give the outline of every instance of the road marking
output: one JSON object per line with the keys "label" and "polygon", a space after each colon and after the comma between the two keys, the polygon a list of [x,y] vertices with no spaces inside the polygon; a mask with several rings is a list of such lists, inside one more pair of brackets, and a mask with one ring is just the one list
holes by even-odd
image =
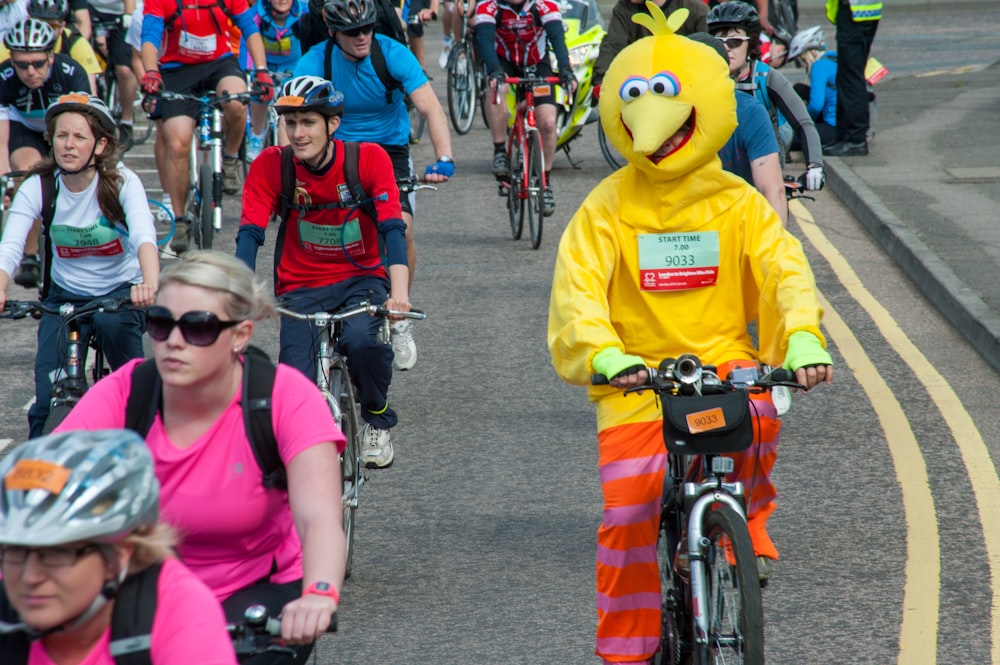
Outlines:
{"label": "road marking", "polygon": [[[923,665],[936,662],[938,623],[940,600],[940,543],[934,506],[924,460],[905,415],[850,330],[829,303],[825,303],[824,324],[834,337],[845,359],[855,372],[879,416],[892,456],[897,479],[901,487],[907,527],[907,552],[902,619],[900,629],[898,665]],[[799,201],[791,203],[792,212],[802,233],[826,260],[852,298],[867,312],[887,342],[924,382],[928,392],[952,430],[960,449],[965,445],[964,437],[977,437],[991,472],[995,473],[980,435],[958,399],[945,380],[912,343],[889,313],[870,293],[842,255],[826,238],[808,211]],[[992,484],[996,489],[995,503],[982,503],[983,495],[976,491],[977,502],[983,525],[991,567],[995,569],[986,520],[997,521],[983,511],[983,507],[1000,504],[1000,484],[994,474]],[[966,459],[970,480],[975,475],[983,482],[981,468],[970,468]],[[994,612],[992,634],[997,635],[996,616]],[[995,643],[993,663],[997,663]]]}
{"label": "road marking", "polygon": [[14,440],[9,438],[5,438],[0,440],[0,455],[6,453],[8,448],[12,446]]}

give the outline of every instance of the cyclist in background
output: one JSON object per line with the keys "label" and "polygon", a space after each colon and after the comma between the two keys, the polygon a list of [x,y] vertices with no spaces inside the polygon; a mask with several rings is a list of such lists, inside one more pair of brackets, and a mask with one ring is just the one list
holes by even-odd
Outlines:
{"label": "cyclist in background", "polygon": [[407,25],[406,33],[410,49],[426,74],[426,68],[424,60],[424,24],[437,19],[440,0],[409,0],[408,4]]}
{"label": "cyclist in background", "polygon": [[[330,80],[344,97],[344,110],[337,137],[344,141],[363,141],[379,143],[390,156],[396,179],[407,179],[414,175],[409,149],[409,117],[403,95],[409,95],[411,102],[427,120],[427,126],[437,161],[425,168],[424,179],[431,184],[448,180],[455,172],[450,134],[447,117],[418,62],[407,48],[392,38],[374,32],[378,14],[373,0],[326,0],[324,18],[332,36],[327,42],[316,45],[304,56],[295,70],[295,76],[311,75]],[[392,323],[393,368],[407,371],[415,365],[417,354],[410,320]],[[417,261],[414,227],[414,197],[412,193],[398,196],[406,228],[406,253],[411,290]],[[390,77],[394,85],[390,89],[375,68],[371,54],[375,43],[384,57],[386,71],[381,75]]]}
{"label": "cyclist in background", "polygon": [[[46,22],[52,27],[56,37],[53,49],[55,53],[67,55],[83,68],[91,82],[91,92],[96,93],[96,78],[103,70],[102,64],[98,59],[89,41],[77,32],[72,31],[67,25],[70,9],[67,0],[30,0],[28,4],[29,16]],[[0,48],[0,60],[5,60],[9,55],[6,48]]]}
{"label": "cyclist in background", "polygon": [[[251,10],[255,12],[254,19],[260,31],[266,55],[266,66],[273,76],[282,73],[290,73],[302,56],[303,51],[299,34],[302,17],[308,15],[308,4],[303,0],[258,0]],[[266,104],[253,102],[250,107],[251,131],[247,138],[246,156],[248,161],[253,161],[264,147],[268,116]],[[244,40],[241,44],[241,62],[247,62],[246,44]],[[284,145],[285,141],[281,140],[278,145]]]}
{"label": "cyclist in background", "polygon": [[[270,616],[281,616],[282,639],[298,647],[295,662],[306,663],[314,640],[326,630],[337,607],[345,568],[346,542],[342,524],[341,478],[338,451],[346,444],[319,389],[295,369],[277,364],[270,406],[273,435],[287,479],[287,489],[263,485],[263,475],[248,437],[241,403],[245,356],[256,322],[274,315],[274,302],[265,285],[238,259],[213,250],[188,252],[162,271],[156,305],[148,311],[147,325],[161,387],[161,405],[145,437],[162,489],[160,500],[163,518],[185,536],[176,551],[187,567],[211,589],[229,621],[242,621],[246,607],[262,603]],[[135,360],[95,384],[62,423],[59,430],[120,428],[125,425],[128,397],[133,388],[133,373],[141,361]],[[186,665],[201,664],[196,658]]]}
{"label": "cyclist in background", "polygon": [[[318,77],[304,76],[287,80],[274,106],[285,122],[294,159],[296,206],[279,228],[275,259],[275,292],[289,309],[302,313],[343,309],[366,299],[396,311],[409,311],[409,272],[406,261],[405,228],[390,159],[383,149],[373,143],[361,143],[357,168],[362,188],[368,197],[388,196],[374,201],[375,219],[347,185],[344,173],[345,150],[343,141],[334,139],[345,104],[343,95],[329,82]],[[397,417],[387,398],[392,376],[393,349],[378,338],[382,320],[376,317],[356,317],[345,321],[338,345],[347,358],[351,379],[357,387],[363,426],[361,454],[368,467],[389,467],[395,458],[389,430],[397,424]],[[253,269],[268,221],[282,210],[282,150],[275,147],[266,149],[251,166],[244,192],[241,226],[237,236],[237,255]],[[282,318],[280,332],[280,361],[298,369],[306,376],[314,376],[315,329],[310,322]],[[380,255],[380,240],[385,248],[385,266]]]}
{"label": "cyclist in background", "polygon": [[[241,32],[256,66],[253,75],[253,85],[263,93],[259,101],[268,102],[273,98],[273,80],[267,69],[263,42],[246,0],[198,0],[191,6],[172,0],[146,0],[142,30],[142,58],[145,71],[141,83],[144,94],[155,96],[163,88],[173,92],[197,95],[247,92],[244,72],[231,48],[232,32],[229,19]],[[170,196],[176,221],[171,247],[178,255],[189,248],[191,222],[185,209],[190,184],[189,177],[190,151],[200,107],[196,102],[163,100],[157,111],[161,112],[166,140],[166,168],[159,171],[163,189]],[[241,172],[238,154],[245,135],[247,111],[244,103],[233,101],[223,105],[223,192],[233,195],[239,191]]]}
{"label": "cyclist in background", "polygon": [[[74,90],[90,90],[90,84],[83,69],[67,56],[52,52],[56,34],[45,22],[27,17],[4,35],[4,44],[10,52],[10,58],[0,64],[0,175],[13,171],[23,172],[30,169],[50,152],[45,136],[45,110],[64,92]],[[37,287],[40,277],[40,263],[38,259],[39,226],[35,225],[30,230],[24,244],[24,260],[14,279],[17,284],[29,288]]]}
{"label": "cyclist in background", "polygon": [[806,160],[806,189],[813,191],[821,189],[825,181],[821,140],[809,112],[787,79],[768,65],[759,61],[761,24],[757,10],[744,2],[729,0],[714,7],[708,17],[709,32],[720,40],[727,50],[731,73],[737,82],[737,89],[755,96],[767,110],[779,141],[781,162],[797,136]]}
{"label": "cyclist in background", "polygon": [[[494,150],[492,170],[497,179],[510,176],[510,167],[506,153],[506,139],[509,114],[506,97],[508,87],[503,81],[506,76],[522,77],[526,67],[534,67],[536,77],[548,77],[553,75],[548,56],[549,47],[555,53],[559,71],[560,83],[571,97],[576,85],[565,42],[564,28],[558,4],[552,0],[521,0],[506,2],[502,0],[480,0],[476,7],[476,45],[489,76],[490,88],[487,115]],[[546,186],[543,196],[543,214],[548,217],[554,213],[556,202],[551,184],[551,171],[557,144],[555,99],[551,94],[535,96],[537,126],[541,136],[546,179]],[[495,103],[498,88],[501,103]]]}
{"label": "cyclist in background", "polygon": [[[173,555],[174,531],[158,519],[160,490],[149,451],[139,435],[127,430],[58,433],[18,445],[0,463],[0,570],[4,592],[0,594],[0,622],[22,625],[27,630],[0,636],[0,662],[17,664],[19,655],[27,654],[26,665],[45,665],[57,662],[112,663],[110,635],[116,604],[134,596],[120,593],[133,587],[155,590],[155,598],[138,597],[137,603],[152,603],[156,610],[147,648],[149,661],[162,665],[233,665],[237,662],[223,616],[210,591]],[[41,468],[53,472],[44,479],[36,471]]]}
{"label": "cyclist in background", "polygon": [[837,67],[837,53],[828,51],[821,26],[816,26],[799,32],[793,39],[788,57],[805,68],[809,83],[797,83],[794,87],[798,94],[807,104],[808,112],[814,119],[823,145],[830,146],[836,142],[837,134],[836,126],[837,90],[836,83]]}
{"label": "cyclist in background", "polygon": [[[118,163],[116,125],[104,102],[86,92],[65,94],[49,107],[45,117],[46,130],[53,144],[52,156],[31,169],[33,176],[24,181],[14,198],[0,244],[0,309],[5,301],[11,272],[21,258],[28,233],[43,212],[42,177],[55,176],[55,199],[51,225],[47,232],[47,261],[41,300],[53,308],[67,302],[80,305],[102,296],[127,296],[135,306],[150,306],[157,290],[159,266],[155,227],[142,183],[136,174]],[[41,436],[50,408],[50,396],[53,379],[64,365],[67,339],[62,317],[44,314],[38,324],[35,366],[35,401],[28,411],[29,437]],[[80,325],[84,350],[91,335],[96,336],[112,369],[142,355],[143,316],[138,310],[95,314]]]}
{"label": "cyclist in background", "polygon": [[[94,38],[94,42],[105,59],[107,67],[112,67],[117,85],[118,99],[121,109],[121,120],[119,126],[119,141],[124,152],[133,145],[134,107],[138,87],[138,79],[132,69],[131,50],[125,39],[135,4],[135,0],[88,0],[92,21],[96,28]],[[50,2],[61,0],[41,0]],[[110,105],[114,100],[107,100]]]}

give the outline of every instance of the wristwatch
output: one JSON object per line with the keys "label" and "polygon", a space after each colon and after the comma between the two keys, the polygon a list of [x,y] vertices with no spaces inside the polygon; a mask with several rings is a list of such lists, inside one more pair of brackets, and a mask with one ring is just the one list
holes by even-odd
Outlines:
{"label": "wristwatch", "polygon": [[339,606],[339,594],[334,586],[326,582],[314,582],[303,591],[303,596],[311,594],[331,597]]}
{"label": "wristwatch", "polygon": [[447,155],[443,155],[445,156],[438,157],[437,161],[439,162],[448,163],[453,163],[454,161],[452,157]]}

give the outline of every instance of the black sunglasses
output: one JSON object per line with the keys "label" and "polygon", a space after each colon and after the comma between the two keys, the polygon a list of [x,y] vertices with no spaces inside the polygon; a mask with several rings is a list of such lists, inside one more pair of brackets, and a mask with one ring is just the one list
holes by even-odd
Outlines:
{"label": "black sunglasses", "polygon": [[161,342],[166,341],[175,327],[179,327],[183,338],[190,344],[196,346],[210,346],[216,342],[222,330],[236,325],[242,321],[221,321],[215,313],[204,311],[187,312],[175,320],[172,314],[167,308],[160,306],[152,306],[146,312],[146,323],[147,331],[152,339]]}
{"label": "black sunglasses", "polygon": [[31,68],[40,71],[48,65],[48,58],[41,58],[43,59],[23,61],[11,59],[11,61],[19,70],[25,71]]}
{"label": "black sunglasses", "polygon": [[374,30],[374,25],[363,26],[339,31],[344,35],[351,38],[355,38],[363,34],[371,34]]}

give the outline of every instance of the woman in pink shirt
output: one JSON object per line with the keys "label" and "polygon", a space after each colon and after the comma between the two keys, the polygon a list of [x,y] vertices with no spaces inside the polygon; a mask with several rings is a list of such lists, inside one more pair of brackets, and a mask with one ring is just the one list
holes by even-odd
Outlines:
{"label": "woman in pink shirt", "polygon": [[[237,663],[222,612],[208,588],[172,556],[173,531],[158,521],[158,485],[149,453],[139,436],[125,429],[89,432],[66,432],[32,440],[15,448],[0,464],[0,566],[4,591],[0,595],[0,622],[22,626],[22,630],[0,635],[0,661],[6,665],[114,665],[110,635],[123,616],[134,617],[147,602],[156,610],[148,634],[126,634],[152,662],[162,665],[233,665]],[[146,597],[150,589],[155,589],[155,597]]]}
{"label": "woman in pink shirt", "polygon": [[[315,639],[325,631],[338,604],[345,567],[346,542],[342,526],[341,480],[338,452],[346,443],[316,385],[295,369],[277,366],[271,405],[273,430],[287,475],[288,490],[265,487],[245,430],[241,401],[245,351],[257,321],[275,313],[271,291],[237,258],[214,251],[188,252],[162,272],[155,306],[147,312],[147,327],[162,385],[160,409],[146,437],[162,488],[161,503],[164,519],[178,530],[182,541],[177,549],[184,563],[215,593],[230,621],[239,620],[248,605],[262,604],[282,619],[282,638],[299,647],[299,659],[304,662]],[[124,426],[126,405],[138,359],[122,367],[92,387],[59,429],[98,429]]]}

